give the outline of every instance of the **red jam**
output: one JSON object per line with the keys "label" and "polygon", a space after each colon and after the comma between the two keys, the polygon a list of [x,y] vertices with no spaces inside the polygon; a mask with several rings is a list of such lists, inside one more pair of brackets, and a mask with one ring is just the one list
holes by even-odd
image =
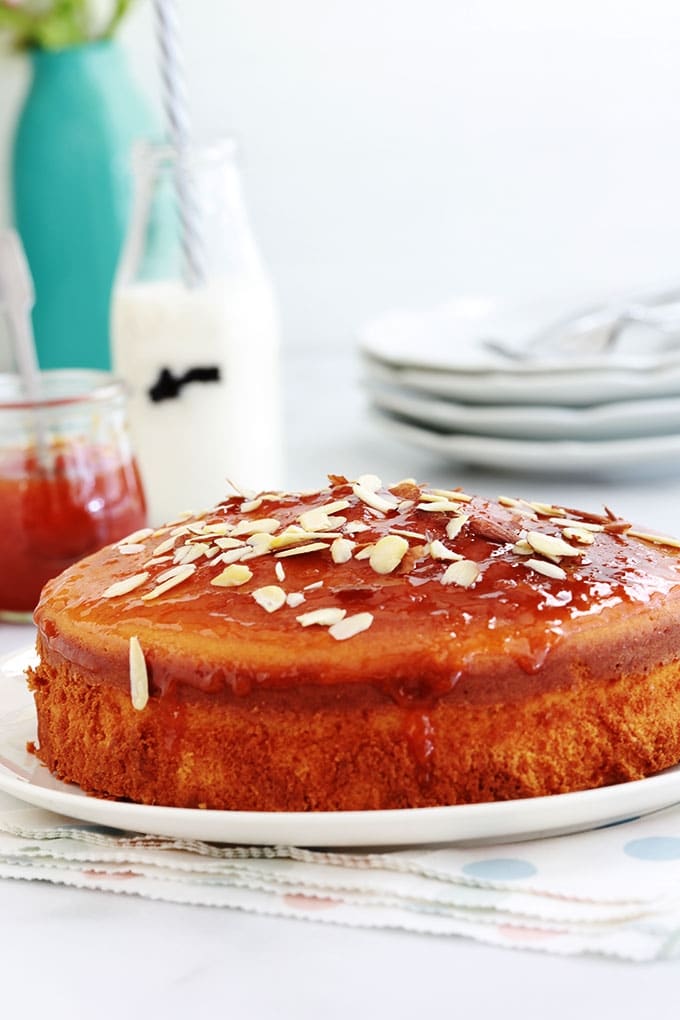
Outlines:
{"label": "red jam", "polygon": [[33,610],[45,582],[79,559],[143,526],[146,518],[145,500],[135,460],[123,460],[114,448],[79,442],[54,444],[39,457],[35,448],[0,451],[0,506],[2,513],[0,532],[0,611],[26,613]]}

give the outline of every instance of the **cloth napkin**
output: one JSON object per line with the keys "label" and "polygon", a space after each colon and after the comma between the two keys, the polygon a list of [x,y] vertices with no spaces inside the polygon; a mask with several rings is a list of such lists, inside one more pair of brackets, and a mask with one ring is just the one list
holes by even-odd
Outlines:
{"label": "cloth napkin", "polygon": [[258,913],[369,928],[389,928],[442,936],[461,936],[502,947],[526,948],[565,955],[596,954],[641,961],[680,956],[680,805],[588,832],[527,842],[469,848],[451,847],[375,852],[327,852],[283,846],[255,847],[228,846],[140,835],[87,824],[32,807],[0,793],[0,877],[41,881],[181,903],[234,908]]}

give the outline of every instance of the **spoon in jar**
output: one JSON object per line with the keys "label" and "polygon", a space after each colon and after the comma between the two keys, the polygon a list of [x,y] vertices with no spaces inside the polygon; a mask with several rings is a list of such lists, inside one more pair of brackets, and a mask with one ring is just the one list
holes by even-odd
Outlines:
{"label": "spoon in jar", "polygon": [[[22,383],[25,401],[37,404],[41,398],[40,375],[31,320],[31,311],[35,301],[33,281],[23,247],[18,234],[13,228],[0,229],[0,307],[4,312],[9,324],[10,339],[16,367]],[[46,468],[49,462],[47,440],[38,420],[36,426],[36,444],[39,463]]]}

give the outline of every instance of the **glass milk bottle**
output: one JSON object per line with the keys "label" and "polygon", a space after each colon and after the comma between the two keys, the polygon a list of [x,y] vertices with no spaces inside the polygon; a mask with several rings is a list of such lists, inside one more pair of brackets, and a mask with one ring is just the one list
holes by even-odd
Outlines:
{"label": "glass milk bottle", "polygon": [[114,372],[128,384],[131,428],[147,496],[150,523],[158,525],[187,510],[201,511],[226,497],[231,483],[243,489],[273,489],[281,484],[281,445],[278,317],[273,292],[248,222],[232,142],[223,141],[208,147],[177,150],[168,145],[141,144],[135,154],[136,191],[132,218],[114,290],[112,309],[112,348]]}

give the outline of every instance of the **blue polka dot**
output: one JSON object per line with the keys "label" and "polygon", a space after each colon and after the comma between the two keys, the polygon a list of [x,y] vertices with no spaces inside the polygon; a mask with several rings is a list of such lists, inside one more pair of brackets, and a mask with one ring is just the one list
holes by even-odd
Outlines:
{"label": "blue polka dot", "polygon": [[533,864],[526,860],[510,858],[499,858],[471,862],[463,866],[463,873],[471,877],[486,880],[516,880],[530,877],[535,874],[537,870]]}
{"label": "blue polka dot", "polygon": [[675,860],[680,859],[680,837],[648,837],[630,841],[624,845],[624,852],[629,856],[643,860]]}

